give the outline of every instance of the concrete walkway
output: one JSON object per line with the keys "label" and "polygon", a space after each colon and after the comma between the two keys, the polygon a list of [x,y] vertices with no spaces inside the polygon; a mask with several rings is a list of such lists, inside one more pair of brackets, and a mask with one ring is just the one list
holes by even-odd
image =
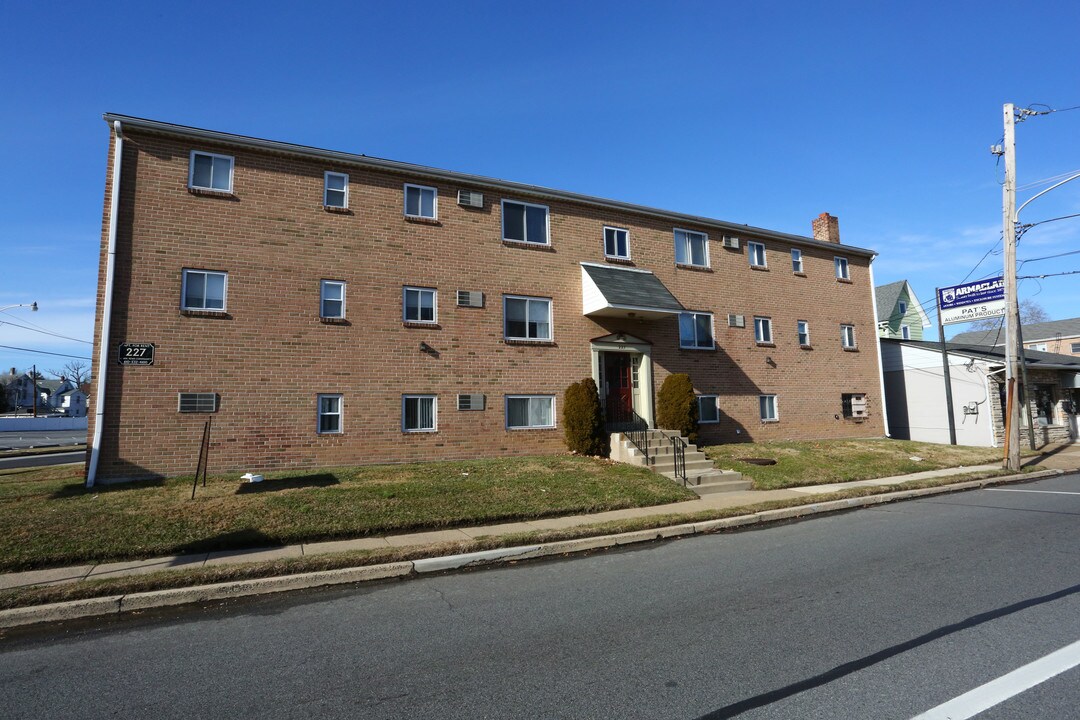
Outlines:
{"label": "concrete walkway", "polygon": [[[283,559],[360,550],[372,550],[468,541],[487,536],[498,536],[542,530],[552,530],[619,520],[668,515],[683,515],[703,511],[747,506],[769,501],[804,497],[857,487],[873,487],[999,469],[999,464],[984,465],[943,469],[878,479],[799,487],[780,490],[750,491],[711,494],[698,499],[663,505],[448,530],[291,545],[271,548],[236,550],[157,558],[148,560],[92,564],[0,575],[0,590],[142,574],[169,569],[184,569]],[[1050,447],[1041,454],[1026,461],[1024,465],[1041,465],[1050,469],[1071,470],[1080,469],[1080,443]]]}

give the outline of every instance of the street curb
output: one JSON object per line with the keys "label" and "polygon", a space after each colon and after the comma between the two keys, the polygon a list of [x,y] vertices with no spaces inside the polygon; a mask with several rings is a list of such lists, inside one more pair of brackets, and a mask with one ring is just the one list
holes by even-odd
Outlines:
{"label": "street curb", "polygon": [[4,610],[0,610],[0,628],[97,616],[116,615],[148,609],[345,584],[406,577],[560,555],[567,555],[665,539],[714,533],[911,499],[1034,480],[1068,474],[1066,470],[1047,470],[1024,474],[989,478],[933,487],[898,491],[763,511],[747,515],[628,532],[422,559],[274,577],[232,581],[215,584],[86,599]]}

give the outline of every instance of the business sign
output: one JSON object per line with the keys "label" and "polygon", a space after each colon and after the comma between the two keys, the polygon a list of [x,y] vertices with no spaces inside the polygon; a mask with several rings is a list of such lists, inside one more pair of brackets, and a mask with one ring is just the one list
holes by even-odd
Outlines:
{"label": "business sign", "polygon": [[1002,277],[997,277],[938,289],[938,307],[941,324],[948,324],[975,321],[988,318],[1005,316],[1004,282]]}
{"label": "business sign", "polygon": [[155,346],[150,343],[122,343],[119,345],[118,364],[123,365],[153,365]]}

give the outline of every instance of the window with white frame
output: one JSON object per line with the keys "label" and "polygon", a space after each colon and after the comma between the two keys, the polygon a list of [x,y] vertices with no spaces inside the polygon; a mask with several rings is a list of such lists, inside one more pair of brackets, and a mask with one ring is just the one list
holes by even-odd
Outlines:
{"label": "window with white frame", "polygon": [[810,345],[810,339],[809,322],[800,319],[797,323],[797,333],[800,346],[809,347]]}
{"label": "window with white frame", "polygon": [[711,313],[697,313],[689,312],[679,314],[680,347],[687,349],[714,349],[713,330],[713,318]]}
{"label": "window with white frame", "polygon": [[1040,351],[1044,352],[1047,351],[1047,343],[1043,342],[1044,343],[1034,343],[1028,346],[1030,350],[1031,349],[1036,351]]}
{"label": "window with white frame", "polygon": [[324,206],[331,208],[339,208],[344,209],[348,207],[348,192],[349,176],[346,174],[326,171],[324,174]]}
{"label": "window with white frame", "polygon": [[407,322],[436,324],[437,320],[437,290],[432,288],[412,287],[403,287],[403,320]]}
{"label": "window with white frame", "polygon": [[849,265],[847,258],[838,256],[834,258],[835,272],[837,279],[850,280]]}
{"label": "window with white frame", "polygon": [[762,268],[767,267],[766,256],[766,249],[764,243],[752,242],[747,242],[749,262],[752,267]]}
{"label": "window with white frame", "polygon": [[719,423],[718,395],[702,395],[698,397],[699,417],[699,424],[715,424]]}
{"label": "window with white frame", "polygon": [[906,325],[901,325],[901,333],[902,339],[906,340],[910,339],[910,328]]}
{"label": "window with white frame", "polygon": [[182,277],[182,303],[181,308],[185,310],[199,310],[224,311],[226,306],[227,273],[215,271],[184,269]]}
{"label": "window with white frame", "polygon": [[772,329],[771,318],[756,316],[754,320],[755,341],[758,343],[769,344],[773,342],[772,335]]}
{"label": "window with white frame", "polygon": [[555,428],[554,395],[506,395],[506,425],[507,429]]}
{"label": "window with white frame", "polygon": [[437,397],[433,395],[402,395],[402,432],[435,432],[437,428]]}
{"label": "window with white frame", "polygon": [[604,227],[604,252],[606,257],[620,259],[629,259],[630,255],[628,241],[628,230],[620,228],[610,227]]}
{"label": "window with white frame", "polygon": [[318,434],[338,434],[343,432],[343,396],[339,394],[320,394],[317,399],[318,415]]}
{"label": "window with white frame", "polygon": [[192,150],[190,155],[189,172],[189,187],[195,189],[201,189],[225,192],[232,192],[234,157]]}
{"label": "window with white frame", "polygon": [[856,348],[855,326],[850,324],[843,324],[840,326],[841,334],[842,347],[848,349]]}
{"label": "window with white frame", "polygon": [[404,189],[404,214],[408,217],[428,219],[433,220],[437,219],[437,189],[433,187],[405,184]]}
{"label": "window with white frame", "polygon": [[330,319],[343,319],[345,315],[345,291],[346,285],[344,281],[322,280],[320,292],[321,297],[320,306],[320,317]]}
{"label": "window with white frame", "polygon": [[502,200],[502,211],[503,240],[507,241],[540,244],[545,245],[550,244],[549,235],[549,210],[547,206],[539,205],[507,200]]}
{"label": "window with white frame", "polygon": [[678,229],[674,229],[675,259],[677,264],[699,267],[708,267],[709,263],[707,235],[703,233]]}
{"label": "window with white frame", "polygon": [[504,296],[504,338],[512,340],[523,340],[550,341],[552,337],[551,316],[552,299],[520,296]]}
{"label": "window with white frame", "polygon": [[759,396],[759,414],[762,422],[774,422],[778,421],[777,395],[768,394]]}
{"label": "window with white frame", "polygon": [[791,249],[791,256],[793,272],[798,273],[803,273],[804,269],[802,253],[801,249]]}

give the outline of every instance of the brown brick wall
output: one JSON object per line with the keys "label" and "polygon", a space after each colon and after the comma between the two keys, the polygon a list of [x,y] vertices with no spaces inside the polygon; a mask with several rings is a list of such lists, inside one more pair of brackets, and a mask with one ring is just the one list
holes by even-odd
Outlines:
{"label": "brown brick wall", "polygon": [[[689,372],[699,393],[720,395],[721,424],[702,427],[702,443],[755,439],[875,436],[883,434],[868,259],[849,254],[851,283],[835,280],[832,249],[802,246],[806,276],[792,274],[788,244],[766,239],[769,270],[750,270],[744,243],[738,251],[721,248],[722,232],[635,214],[484,189],[483,209],[462,208],[455,203],[458,186],[407,175],[128,131],[125,142],[105,423],[99,478],[104,479],[192,473],[206,415],[177,413],[177,392],[217,392],[221,408],[214,416],[211,471],[422,460],[561,451],[563,430],[504,430],[503,394],[555,394],[558,414],[565,386],[591,374],[590,339],[621,331],[652,341],[656,389],[673,372]],[[629,319],[595,321],[582,315],[580,262],[603,262],[602,226],[628,227],[633,266],[653,271],[687,308],[714,313],[715,351],[679,350],[677,318],[645,322]],[[503,342],[503,294],[552,297],[554,343],[538,346]],[[501,240],[500,201],[503,197],[549,205],[551,248],[507,247]],[[228,271],[227,313],[219,317],[180,313],[182,268]],[[189,153],[192,148],[235,156],[233,197],[198,196],[187,190]],[[438,433],[406,434],[401,432],[401,394],[438,394]],[[438,288],[438,327],[404,327],[402,321],[402,285]],[[675,268],[672,230],[676,226],[709,233],[710,271]],[[403,217],[402,187],[407,182],[438,187],[439,224],[412,223]],[[347,324],[326,324],[319,320],[319,280],[347,281]],[[315,433],[317,393],[344,395],[344,434],[330,436]],[[322,207],[323,174],[326,169],[350,174],[349,213],[330,213]],[[121,342],[154,342],[157,361],[150,367],[119,367],[115,362],[116,345]],[[871,417],[863,423],[838,418],[842,392],[867,393]],[[775,347],[758,347],[753,340],[753,315],[772,317]],[[778,394],[780,422],[763,425],[757,417],[760,393]],[[107,179],[95,345],[99,341],[110,186]],[[483,412],[457,412],[456,393],[485,393],[488,405]],[[484,291],[485,308],[460,308],[455,298],[457,289]],[[840,349],[840,323],[856,325],[858,352]],[[813,349],[799,348],[795,322],[809,320]],[[727,313],[746,315],[747,328],[727,328]]]}

